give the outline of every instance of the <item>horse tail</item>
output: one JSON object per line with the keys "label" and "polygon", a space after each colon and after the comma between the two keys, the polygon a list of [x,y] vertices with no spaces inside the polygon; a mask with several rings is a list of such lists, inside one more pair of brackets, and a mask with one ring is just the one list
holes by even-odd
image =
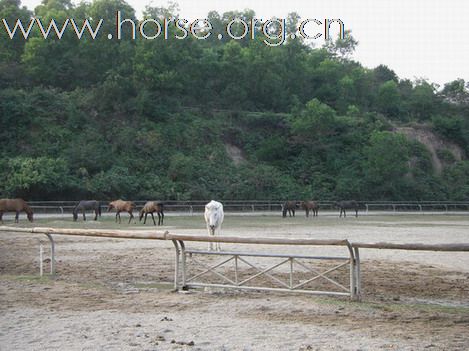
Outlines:
{"label": "horse tail", "polygon": [[98,203],[98,214],[101,218],[101,211],[102,213],[101,204],[99,201]]}

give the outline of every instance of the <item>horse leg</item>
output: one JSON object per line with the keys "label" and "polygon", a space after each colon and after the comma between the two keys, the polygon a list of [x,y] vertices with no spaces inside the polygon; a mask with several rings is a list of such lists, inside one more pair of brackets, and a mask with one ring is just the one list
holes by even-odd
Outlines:
{"label": "horse leg", "polygon": [[[208,251],[211,251],[212,249],[212,243],[210,242],[208,242]],[[211,235],[211,231],[209,226],[207,222],[207,229],[209,237]]]}
{"label": "horse leg", "polygon": [[342,217],[342,213],[343,209],[341,207],[340,209],[340,213],[339,218],[341,218]]}
{"label": "horse leg", "polygon": [[16,211],[15,219],[15,223],[18,223],[19,221],[19,211]]}
{"label": "horse leg", "polygon": [[164,213],[165,212],[161,211],[161,225],[163,225],[164,217]]}
{"label": "horse leg", "polygon": [[[212,241],[211,240],[208,244],[208,250],[211,251],[215,251],[217,248],[217,243],[215,243]],[[215,229],[210,228],[210,227],[207,223],[208,234],[211,236],[215,237]]]}
{"label": "horse leg", "polygon": [[2,216],[3,218],[3,212],[0,212],[0,220],[2,224],[4,223],[3,220]]}
{"label": "horse leg", "polygon": [[119,220],[119,224],[121,224],[121,219],[120,212],[118,212]]}
{"label": "horse leg", "polygon": [[145,213],[144,222],[144,224],[146,224],[147,214],[149,213]]}
{"label": "horse leg", "polygon": [[116,224],[118,220],[118,214],[116,211],[115,220]]}
{"label": "horse leg", "polygon": [[295,217],[295,209],[292,210],[293,214],[293,217]]}
{"label": "horse leg", "polygon": [[150,213],[154,224],[156,227],[156,224],[153,212]]}
{"label": "horse leg", "polygon": [[128,224],[130,224],[132,218],[134,218],[132,211],[127,212],[131,215],[130,216]]}
{"label": "horse leg", "polygon": [[307,219],[309,216],[309,209],[307,209],[305,210],[306,214]]}
{"label": "horse leg", "polygon": [[[221,246],[220,242],[216,242],[216,249],[217,251],[221,251]],[[221,224],[218,230],[218,235],[222,234],[221,233]]]}
{"label": "horse leg", "polygon": [[355,209],[356,213],[356,218],[358,218],[358,209],[357,208]]}
{"label": "horse leg", "polygon": [[83,220],[86,221],[85,209],[84,211],[83,209]]}
{"label": "horse leg", "polygon": [[161,224],[161,216],[160,212],[157,212],[158,218],[158,226],[162,225]]}
{"label": "horse leg", "polygon": [[95,216],[94,220],[97,221],[98,215],[98,211],[99,210],[95,209]]}

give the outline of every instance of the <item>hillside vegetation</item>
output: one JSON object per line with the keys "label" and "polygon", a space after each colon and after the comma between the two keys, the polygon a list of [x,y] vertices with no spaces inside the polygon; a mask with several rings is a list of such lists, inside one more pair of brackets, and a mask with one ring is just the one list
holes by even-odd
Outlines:
{"label": "hillside vegetation", "polygon": [[[12,23],[19,17],[27,24],[31,16],[63,23],[66,18],[104,18],[105,22],[96,41],[86,36],[79,41],[73,33],[67,31],[62,39],[43,39],[36,27],[30,39],[10,39],[4,29],[0,30],[0,154],[0,196],[19,196],[31,200],[95,198],[222,199],[283,199],[287,198],[381,200],[469,200],[469,90],[463,79],[438,87],[428,81],[400,79],[391,68],[381,65],[373,69],[365,68],[350,58],[357,43],[349,32],[345,38],[317,48],[296,38],[276,47],[266,46],[261,35],[254,40],[218,40],[214,34],[208,40],[186,39],[133,40],[125,30],[122,40],[109,40],[107,34],[113,31],[116,10],[137,22],[134,10],[125,2],[118,0],[99,0],[74,6],[67,0],[46,0],[31,13],[16,0],[0,0],[0,17]],[[250,19],[255,13],[247,11],[222,14],[211,12],[207,16],[216,30],[234,16]],[[148,7],[145,16],[153,19],[177,14],[176,6],[166,8]],[[291,13],[286,24],[293,29],[298,17]],[[434,142],[432,148],[420,137],[421,133]]]}

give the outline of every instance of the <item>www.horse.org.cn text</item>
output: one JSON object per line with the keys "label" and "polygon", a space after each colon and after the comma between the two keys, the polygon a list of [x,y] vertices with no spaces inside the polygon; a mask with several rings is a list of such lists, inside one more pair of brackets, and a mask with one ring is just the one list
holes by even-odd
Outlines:
{"label": "www.horse.org.cn text", "polygon": [[[114,33],[107,33],[107,39],[115,39],[119,40],[130,39],[134,40],[138,39],[153,40],[158,38],[182,40],[191,37],[201,40],[212,39],[254,40],[260,37],[265,44],[272,47],[284,44],[286,40],[300,38],[306,40],[314,40],[321,39],[328,41],[336,32],[338,38],[344,38],[345,28],[342,19],[311,19],[299,20],[295,29],[288,33],[286,20],[276,18],[265,20],[254,18],[250,19],[234,18],[216,28],[208,19],[196,19],[191,21],[181,18],[169,18],[157,19],[149,18],[139,21],[123,17],[120,11],[116,11]],[[28,40],[34,33],[45,39],[61,39],[67,31],[75,34],[78,39],[86,38],[96,39],[106,35],[106,33],[100,33],[105,22],[104,18],[96,21],[86,19],[81,21],[71,18],[64,21],[56,21],[52,19],[46,21],[39,18],[32,18],[27,22],[23,23],[20,18],[13,21],[2,18],[3,29],[10,39],[21,39]]]}

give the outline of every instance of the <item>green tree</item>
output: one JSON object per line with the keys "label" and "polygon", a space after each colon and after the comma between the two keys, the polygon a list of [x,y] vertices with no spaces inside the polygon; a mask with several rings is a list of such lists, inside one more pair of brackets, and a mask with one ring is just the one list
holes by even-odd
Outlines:
{"label": "green tree", "polygon": [[[4,23],[1,23],[2,29],[0,32],[0,89],[9,86],[17,86],[25,83],[24,74],[20,61],[24,48],[26,42],[18,29],[13,39],[8,34]],[[8,24],[10,31],[14,30],[17,21],[21,21],[27,29],[32,13],[25,7],[20,7],[20,0],[0,0],[0,18]]]}
{"label": "green tree", "polygon": [[388,132],[373,132],[370,138],[370,142],[369,146],[365,148],[364,153],[365,157],[363,169],[365,170],[364,178],[368,186],[369,191],[375,198],[380,199],[395,198],[401,192],[405,182],[405,177],[409,170],[408,163],[410,150],[408,142],[404,135]]}
{"label": "green tree", "polygon": [[425,81],[423,81],[414,87],[412,95],[410,99],[410,106],[412,114],[419,120],[426,120],[430,119],[432,114],[435,110],[436,96],[434,92],[435,88],[430,84]]}
{"label": "green tree", "polygon": [[346,30],[344,33],[343,38],[338,38],[334,41],[332,38],[327,41],[324,46],[331,54],[345,60],[345,59],[349,59],[355,50],[356,46],[358,45],[358,41],[352,36],[350,30]]}
{"label": "green tree", "polygon": [[450,199],[458,201],[468,201],[469,197],[469,163],[466,159],[465,161],[461,161],[448,168],[443,174],[443,178],[448,187],[449,195]]}
{"label": "green tree", "polygon": [[335,111],[330,107],[316,99],[313,99],[307,103],[305,109],[300,116],[293,117],[291,120],[291,130],[296,140],[304,145],[313,146],[317,148],[324,148],[327,140],[332,137],[337,133],[337,121]]}
{"label": "green tree", "polygon": [[379,111],[391,117],[398,117],[400,113],[400,107],[401,99],[397,85],[395,81],[391,80],[382,84],[379,88],[376,101],[377,106]]}
{"label": "green tree", "polygon": [[46,157],[32,158],[18,157],[3,159],[1,162],[2,178],[6,180],[1,185],[1,192],[4,196],[15,197],[22,197],[26,198],[46,196],[49,194],[58,194],[70,186],[71,180],[68,170],[68,165],[66,161],[62,159],[53,159]]}

